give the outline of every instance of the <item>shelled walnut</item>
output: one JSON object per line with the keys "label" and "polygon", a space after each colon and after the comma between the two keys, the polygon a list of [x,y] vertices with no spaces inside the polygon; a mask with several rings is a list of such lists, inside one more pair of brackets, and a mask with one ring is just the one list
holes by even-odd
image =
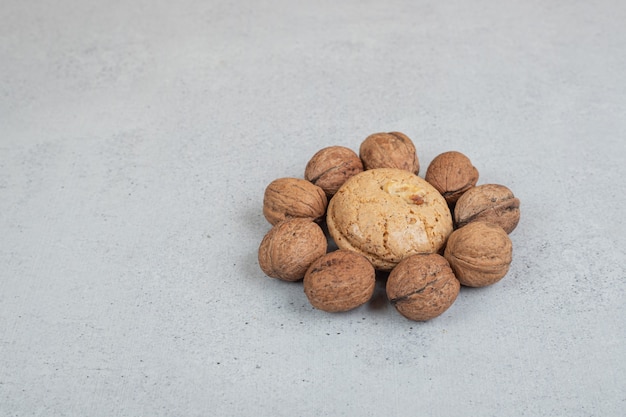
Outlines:
{"label": "shelled walnut", "polygon": [[507,233],[498,225],[481,221],[477,221],[468,224],[464,227],[456,230],[449,237],[444,255],[454,271],[457,278],[462,285],[473,287],[482,287],[496,283],[507,274],[512,258],[512,243]]}
{"label": "shelled walnut", "polygon": [[355,152],[348,148],[340,146],[332,146],[321,149],[308,162],[305,169],[305,179],[320,187],[325,191],[327,195],[332,196],[347,179],[363,171],[363,165],[361,160]]}
{"label": "shelled walnut", "polygon": [[376,133],[369,136],[364,140],[360,146],[359,154],[366,170],[381,168],[393,168],[406,170],[417,175],[420,168],[419,161],[414,144],[409,137],[402,133],[398,132],[390,132],[388,133]]}
{"label": "shelled walnut", "polygon": [[445,258],[437,254],[416,254],[404,259],[390,273],[386,286],[387,295],[389,300],[402,315],[412,320],[419,321],[425,321],[439,316],[451,306],[457,298],[460,288],[460,284]]}
{"label": "shelled walnut", "polygon": [[283,220],[291,218],[302,218],[312,220],[316,220],[320,219],[324,216],[328,202],[328,200],[324,190],[308,181],[303,179],[293,178],[280,178],[271,182],[265,190],[263,204],[263,213],[266,219],[273,225]]}
{"label": "shelled walnut", "polygon": [[462,227],[473,221],[485,221],[496,224],[502,227],[507,233],[511,233],[516,227],[520,218],[520,201],[515,197],[510,189],[505,186],[497,184],[483,184],[470,189],[460,197],[455,206],[454,213],[455,220],[457,227]]}
{"label": "shelled walnut", "polygon": [[348,250],[338,250],[327,254],[313,262],[307,271],[304,278],[304,291],[311,304],[318,309],[329,312],[338,312],[351,310],[365,303],[372,297],[375,286],[375,270],[369,261],[363,256]]}
{"label": "shelled walnut", "polygon": [[435,187],[443,196],[449,204],[454,204],[464,192],[476,185],[479,175],[478,171],[472,164],[469,158],[463,154],[456,151],[447,151],[435,157],[428,167],[425,176],[425,180]]}
{"label": "shelled walnut", "polygon": [[287,281],[296,281],[302,279],[306,271],[313,262],[324,255],[327,250],[327,241],[324,233],[319,225],[307,219],[289,219],[278,223],[264,236],[258,251],[258,259],[259,265],[265,274],[271,277]]}

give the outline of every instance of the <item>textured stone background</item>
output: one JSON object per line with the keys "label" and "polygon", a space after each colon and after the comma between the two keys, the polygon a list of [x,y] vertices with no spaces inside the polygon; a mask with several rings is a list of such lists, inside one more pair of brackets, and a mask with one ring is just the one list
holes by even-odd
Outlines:
{"label": "textured stone background", "polygon": [[[626,109],[626,4],[622,1],[319,1],[76,1],[3,1],[0,13],[0,410],[1,416],[455,416],[621,416],[626,406],[625,207]],[[480,182],[507,184],[522,201],[522,221],[512,235],[515,256],[509,275],[501,282],[484,290],[463,289],[455,305],[442,316],[423,325],[403,319],[385,300],[381,285],[370,304],[345,314],[332,315],[311,309],[300,285],[265,278],[255,261],[258,244],[269,227],[261,213],[263,189],[273,178],[302,175],[307,160],[321,147],[338,144],[356,149],[370,132],[401,130],[415,141],[423,168],[441,151],[458,150],[467,154],[481,172]]]}

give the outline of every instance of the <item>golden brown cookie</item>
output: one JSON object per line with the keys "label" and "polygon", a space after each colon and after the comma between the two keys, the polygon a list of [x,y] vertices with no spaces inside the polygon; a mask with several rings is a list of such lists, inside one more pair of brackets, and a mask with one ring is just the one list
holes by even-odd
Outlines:
{"label": "golden brown cookie", "polygon": [[379,270],[390,270],[403,259],[416,253],[436,253],[441,249],[453,228],[451,214],[445,200],[437,190],[423,179],[405,170],[386,168],[365,171],[350,178],[333,197],[328,205],[327,222],[329,231],[339,248],[352,250],[365,256]]}

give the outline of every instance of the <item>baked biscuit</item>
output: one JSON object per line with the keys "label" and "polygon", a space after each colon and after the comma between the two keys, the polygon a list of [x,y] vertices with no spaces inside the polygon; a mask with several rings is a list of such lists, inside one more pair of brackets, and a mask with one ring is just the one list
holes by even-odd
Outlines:
{"label": "baked biscuit", "polygon": [[441,249],[453,229],[452,217],[446,201],[436,189],[423,179],[405,170],[389,168],[379,168],[365,171],[350,178],[337,192],[332,198],[328,206],[327,219],[328,230],[339,248],[351,250],[364,255],[378,270],[390,270],[403,259],[411,255],[421,253],[436,253]]}

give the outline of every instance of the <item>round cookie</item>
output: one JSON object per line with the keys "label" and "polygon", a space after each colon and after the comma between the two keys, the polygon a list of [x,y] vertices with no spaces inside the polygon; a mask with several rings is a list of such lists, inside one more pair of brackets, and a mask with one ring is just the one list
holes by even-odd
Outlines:
{"label": "round cookie", "polygon": [[326,218],[329,231],[339,249],[348,249],[364,255],[379,270],[390,270],[403,259],[411,255],[421,253],[436,253],[441,249],[453,229],[452,217],[446,201],[436,189],[423,179],[414,174],[404,170],[388,168],[366,170],[350,178],[337,192],[332,198],[329,204]]}

